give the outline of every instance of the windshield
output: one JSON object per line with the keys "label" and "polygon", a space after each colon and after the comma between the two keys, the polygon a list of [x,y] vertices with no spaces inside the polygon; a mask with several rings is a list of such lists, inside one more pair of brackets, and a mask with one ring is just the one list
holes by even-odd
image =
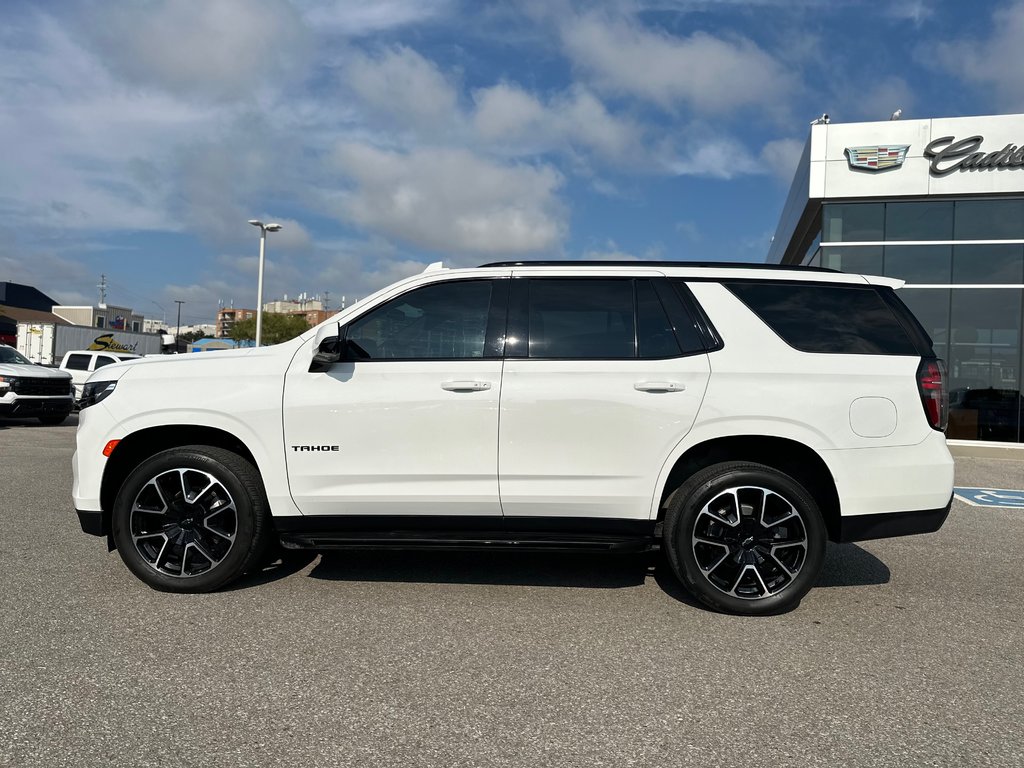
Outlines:
{"label": "windshield", "polygon": [[0,346],[0,364],[25,364],[32,365],[31,361],[26,358],[14,349],[6,346]]}

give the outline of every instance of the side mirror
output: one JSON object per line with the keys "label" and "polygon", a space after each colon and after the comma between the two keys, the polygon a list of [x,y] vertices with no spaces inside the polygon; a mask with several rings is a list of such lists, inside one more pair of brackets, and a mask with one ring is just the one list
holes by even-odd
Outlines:
{"label": "side mirror", "polygon": [[309,368],[309,372],[325,372],[334,364],[342,359],[343,342],[341,336],[341,323],[333,325],[327,325],[320,328],[316,334],[314,346],[315,352]]}

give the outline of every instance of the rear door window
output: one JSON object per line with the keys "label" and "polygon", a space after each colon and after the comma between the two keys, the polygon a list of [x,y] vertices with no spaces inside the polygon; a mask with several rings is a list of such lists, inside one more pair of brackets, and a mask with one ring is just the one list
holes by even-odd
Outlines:
{"label": "rear door window", "polygon": [[531,279],[529,283],[528,320],[529,357],[535,359],[635,359],[635,330],[633,304],[633,281],[628,278],[618,279]]}
{"label": "rear door window", "polygon": [[723,281],[724,285],[766,323],[770,328],[792,347],[805,352],[846,354],[919,355],[921,351],[891,307],[873,286],[838,285],[804,282],[762,281]]}
{"label": "rear door window", "polygon": [[98,369],[102,367],[119,361],[116,358],[108,356],[100,355],[96,357],[94,369]]}

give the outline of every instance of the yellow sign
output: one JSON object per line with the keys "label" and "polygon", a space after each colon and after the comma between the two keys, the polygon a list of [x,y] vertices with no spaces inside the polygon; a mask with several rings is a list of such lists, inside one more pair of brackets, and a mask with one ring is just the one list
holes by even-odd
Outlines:
{"label": "yellow sign", "polygon": [[96,337],[87,349],[90,351],[106,351],[117,352],[134,353],[138,346],[137,342],[130,345],[126,345],[115,341],[113,334],[107,334]]}

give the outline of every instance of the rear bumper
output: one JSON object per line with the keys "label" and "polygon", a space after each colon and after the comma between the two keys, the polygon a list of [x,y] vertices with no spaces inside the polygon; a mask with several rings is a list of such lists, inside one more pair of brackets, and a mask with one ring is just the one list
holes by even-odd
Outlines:
{"label": "rear bumper", "polygon": [[953,500],[952,494],[946,506],[937,509],[860,515],[842,517],[840,525],[840,542],[849,542],[937,532],[941,528],[948,516]]}

